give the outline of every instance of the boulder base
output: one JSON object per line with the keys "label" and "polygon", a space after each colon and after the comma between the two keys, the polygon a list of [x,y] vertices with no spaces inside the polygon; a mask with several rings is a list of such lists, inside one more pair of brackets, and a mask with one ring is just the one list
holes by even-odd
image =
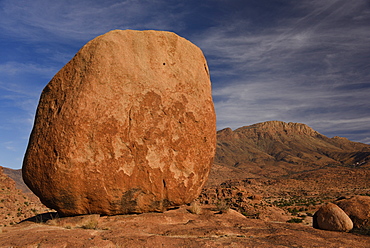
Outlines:
{"label": "boulder base", "polygon": [[208,176],[215,152],[216,134],[215,114],[211,93],[211,83],[206,61],[200,49],[190,42],[171,32],[149,31],[115,30],[96,38],[85,45],[54,77],[43,90],[37,110],[35,121],[24,160],[23,169],[24,181],[46,206],[55,209],[62,215],[92,214],[96,213],[108,215],[154,211],[162,211],[169,207],[189,203],[198,196]]}

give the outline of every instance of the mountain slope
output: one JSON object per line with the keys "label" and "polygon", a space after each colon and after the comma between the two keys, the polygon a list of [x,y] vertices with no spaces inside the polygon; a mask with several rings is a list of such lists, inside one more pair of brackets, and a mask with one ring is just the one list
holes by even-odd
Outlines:
{"label": "mountain slope", "polygon": [[14,171],[13,175],[19,177],[17,174],[20,171],[16,171],[6,168],[0,166],[0,228],[4,226],[11,225],[30,217],[40,212],[48,211],[48,209],[40,203],[36,196],[30,193],[30,194],[25,193],[16,187],[16,182],[5,173],[5,171],[10,172]]}
{"label": "mountain slope", "polygon": [[349,141],[348,139],[339,137],[329,138],[321,134],[304,124],[298,123],[287,123],[279,121],[269,121],[239,128],[233,131],[229,128],[224,129],[217,132],[217,148],[215,160],[215,168],[221,170],[221,167],[232,169],[232,171],[240,176],[246,176],[259,177],[263,176],[270,177],[279,176],[291,173],[316,169],[325,166],[369,166],[370,160],[370,145]]}
{"label": "mountain slope", "polygon": [[16,170],[4,167],[3,168],[3,173],[9,176],[15,183],[16,188],[21,190],[23,193],[28,194],[32,194],[32,192],[27,186],[24,182],[22,176],[22,170],[20,169]]}

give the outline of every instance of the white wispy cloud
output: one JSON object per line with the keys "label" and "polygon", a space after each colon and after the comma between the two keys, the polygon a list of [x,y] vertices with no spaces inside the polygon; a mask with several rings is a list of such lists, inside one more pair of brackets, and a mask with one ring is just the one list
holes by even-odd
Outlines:
{"label": "white wispy cloud", "polygon": [[113,29],[161,29],[165,30],[173,28],[173,25],[181,26],[181,22],[179,21],[180,15],[171,14],[172,9],[176,9],[180,3],[174,4],[169,4],[165,1],[161,0],[157,0],[135,1],[131,0],[113,1],[92,1],[88,0],[74,1],[63,0],[59,1],[33,0],[35,1],[19,0],[4,0],[1,5],[2,9],[2,16],[0,20],[1,27],[10,35],[21,37],[34,41],[49,41],[57,38],[61,41],[71,42],[77,40],[85,41]]}
{"label": "white wispy cloud", "polygon": [[268,120],[278,120],[302,122],[320,128],[320,131],[329,133],[346,128],[350,131],[367,130],[370,123],[369,119],[361,116],[370,108],[370,101],[368,95],[370,81],[369,70],[370,35],[367,31],[370,19],[365,1],[348,2],[349,1],[297,1],[288,16],[280,18],[278,23],[271,24],[268,28],[254,29],[248,21],[231,19],[225,21],[224,25],[210,29],[197,37],[198,42],[208,56],[212,75],[216,78],[213,92],[218,119],[218,128],[229,126],[233,128]]}
{"label": "white wispy cloud", "polygon": [[16,146],[15,148],[14,142],[10,141],[8,142],[4,142],[3,145],[5,148],[6,149],[10,151],[16,151]]}
{"label": "white wispy cloud", "polygon": [[4,77],[4,74],[11,76],[21,73],[23,74],[26,73],[39,74],[40,76],[51,77],[49,76],[56,72],[56,68],[51,67],[47,67],[43,65],[39,65],[34,63],[23,63],[15,61],[8,61],[8,62],[0,64],[0,72]]}

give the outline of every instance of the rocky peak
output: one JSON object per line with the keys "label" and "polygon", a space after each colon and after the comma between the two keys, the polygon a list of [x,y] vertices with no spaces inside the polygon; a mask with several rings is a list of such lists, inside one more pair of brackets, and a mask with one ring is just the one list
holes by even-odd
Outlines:
{"label": "rocky peak", "polygon": [[311,136],[315,136],[320,135],[317,131],[314,130],[310,127],[305,124],[301,123],[295,123],[291,122],[287,123],[282,121],[278,121],[274,120],[275,121],[270,121],[259,123],[247,127],[243,127],[239,129],[252,129],[258,132],[263,132],[272,134],[276,133],[289,134],[302,134]]}
{"label": "rocky peak", "polygon": [[225,139],[233,139],[234,137],[234,133],[232,129],[230,128],[225,128],[223,129],[218,131],[217,133],[220,138]]}
{"label": "rocky peak", "polygon": [[[259,168],[264,165],[262,172],[268,174],[265,169],[268,168],[279,174],[284,173],[287,168],[292,169],[294,164],[294,169],[298,171],[319,166],[331,165],[348,166],[364,166],[369,163],[370,159],[369,145],[349,141],[348,139],[336,137],[329,138],[321,134],[305,124],[279,121],[268,121],[248,126],[241,127],[233,131],[230,129],[223,129],[217,133],[217,150],[215,160],[216,164],[234,167]],[[284,168],[279,171],[278,167]]]}

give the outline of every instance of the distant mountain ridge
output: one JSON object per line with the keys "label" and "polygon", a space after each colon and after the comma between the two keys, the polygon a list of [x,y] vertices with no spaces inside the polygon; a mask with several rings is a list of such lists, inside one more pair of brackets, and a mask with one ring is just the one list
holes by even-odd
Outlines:
{"label": "distant mountain ridge", "polygon": [[297,123],[287,123],[280,121],[269,121],[239,128],[233,131],[229,127],[217,132],[217,147],[216,156],[214,161],[216,165],[232,168],[248,169],[249,172],[267,176],[269,171],[276,175],[307,170],[325,166],[368,166],[370,162],[370,145],[350,141],[345,138],[337,137],[329,138],[321,134],[305,124]]}

